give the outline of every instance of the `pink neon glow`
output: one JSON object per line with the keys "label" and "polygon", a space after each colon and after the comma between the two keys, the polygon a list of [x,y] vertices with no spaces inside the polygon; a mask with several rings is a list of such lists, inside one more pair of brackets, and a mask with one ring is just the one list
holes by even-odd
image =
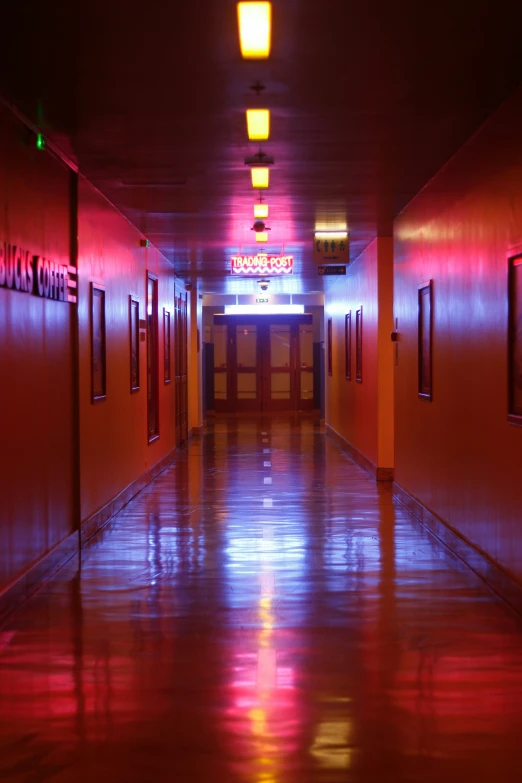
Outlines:
{"label": "pink neon glow", "polygon": [[284,275],[293,274],[293,256],[279,256],[258,254],[258,255],[231,256],[231,274],[236,275]]}

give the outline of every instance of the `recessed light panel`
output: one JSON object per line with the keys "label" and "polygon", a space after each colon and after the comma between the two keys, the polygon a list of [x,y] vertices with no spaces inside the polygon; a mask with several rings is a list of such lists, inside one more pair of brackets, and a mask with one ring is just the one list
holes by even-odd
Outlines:
{"label": "recessed light panel", "polygon": [[345,239],[349,236],[347,231],[337,231],[333,230],[331,231],[315,231],[315,238],[320,239]]}
{"label": "recessed light panel", "polygon": [[237,315],[256,314],[304,314],[304,305],[295,304],[287,305],[264,304],[262,305],[225,305],[225,314]]}
{"label": "recessed light panel", "polygon": [[268,240],[268,233],[266,232],[257,232],[256,235],[256,242],[262,242],[266,243]]}
{"label": "recessed light panel", "polygon": [[268,218],[268,204],[254,204],[254,218]]}
{"label": "recessed light panel", "polygon": [[263,109],[253,109],[246,112],[248,138],[253,141],[266,140],[269,138],[270,126],[270,114],[269,110]]}
{"label": "recessed light panel", "polygon": [[271,2],[240,2],[237,4],[240,44],[242,57],[248,59],[264,59],[269,57],[271,42]]}
{"label": "recessed light panel", "polygon": [[252,182],[252,186],[259,189],[268,188],[269,184],[269,169],[264,167],[252,167],[251,172]]}

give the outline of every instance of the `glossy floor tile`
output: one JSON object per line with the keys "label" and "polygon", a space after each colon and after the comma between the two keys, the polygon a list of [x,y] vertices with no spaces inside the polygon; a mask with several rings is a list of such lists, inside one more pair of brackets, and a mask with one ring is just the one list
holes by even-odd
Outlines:
{"label": "glossy floor tile", "polygon": [[522,777],[522,630],[520,620],[470,571],[443,548],[391,498],[390,491],[353,464],[310,418],[300,420],[239,418],[219,420],[178,456],[174,464],[127,506],[76,563],[70,563],[0,629],[0,778],[1,782],[78,781],[208,783],[283,783],[392,782],[520,781]]}

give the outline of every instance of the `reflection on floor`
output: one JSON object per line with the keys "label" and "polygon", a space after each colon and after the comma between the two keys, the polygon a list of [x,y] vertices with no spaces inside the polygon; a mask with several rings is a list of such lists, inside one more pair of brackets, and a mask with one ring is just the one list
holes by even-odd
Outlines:
{"label": "reflection on floor", "polygon": [[275,418],[219,420],[118,516],[78,563],[67,566],[0,630],[0,780],[12,782],[47,781],[217,783],[455,782],[464,780],[509,782],[522,780],[522,635],[520,621],[470,572],[428,535],[391,497],[388,486],[377,484],[328,439],[312,419],[290,421]]}

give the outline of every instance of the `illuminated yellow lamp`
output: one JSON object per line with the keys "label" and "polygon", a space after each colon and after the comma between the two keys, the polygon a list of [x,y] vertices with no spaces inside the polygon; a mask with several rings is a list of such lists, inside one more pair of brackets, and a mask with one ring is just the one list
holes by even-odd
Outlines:
{"label": "illuminated yellow lamp", "polygon": [[269,169],[264,167],[252,167],[251,171],[252,183],[252,187],[260,189],[268,188],[269,184]]}
{"label": "illuminated yellow lamp", "polygon": [[263,109],[253,109],[246,112],[248,138],[253,141],[266,140],[269,138],[270,126],[270,114],[269,110]]}
{"label": "illuminated yellow lamp", "polygon": [[315,233],[315,239],[346,239],[348,236],[348,232],[345,230],[316,230]]}
{"label": "illuminated yellow lamp", "polygon": [[269,57],[271,44],[271,2],[239,2],[237,6],[240,43],[242,57],[246,59],[264,59]]}
{"label": "illuminated yellow lamp", "polygon": [[266,232],[260,232],[256,233],[256,242],[265,242],[265,244],[268,240],[268,233]]}
{"label": "illuminated yellow lamp", "polygon": [[268,218],[268,204],[254,204],[254,218]]}

